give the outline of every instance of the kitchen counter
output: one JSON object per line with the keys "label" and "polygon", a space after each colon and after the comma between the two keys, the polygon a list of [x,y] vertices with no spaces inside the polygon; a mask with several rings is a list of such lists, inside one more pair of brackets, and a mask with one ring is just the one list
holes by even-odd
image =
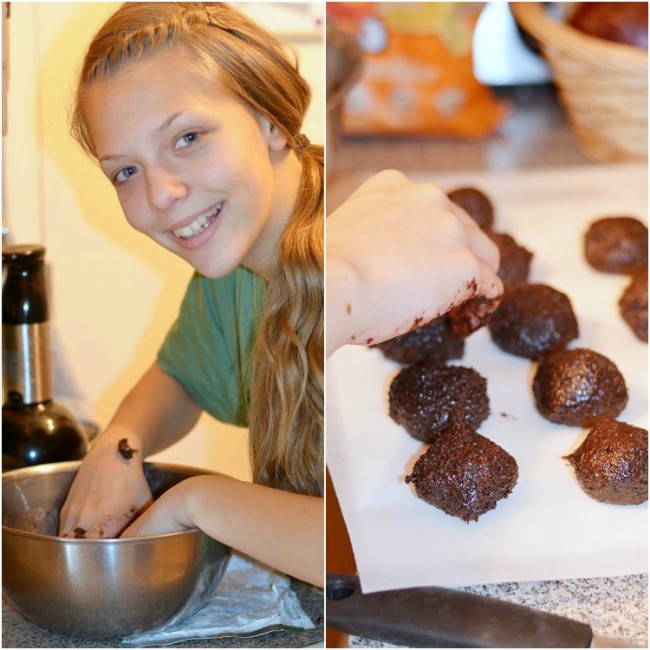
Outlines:
{"label": "kitchen counter", "polygon": [[[648,647],[648,574],[584,579],[554,580],[531,582],[518,582],[460,587],[460,590],[527,606],[537,610],[559,615],[589,624],[594,634],[603,637],[622,640],[630,647]],[[327,494],[328,502],[327,525],[328,545],[327,568],[330,573],[355,573],[355,564],[345,525],[331,480],[328,473],[327,482]],[[399,647],[372,639],[343,634],[337,630],[327,628],[327,647]],[[330,554],[329,549],[336,549]]]}
{"label": "kitchen counter", "polygon": [[509,171],[518,169],[564,165],[593,164],[581,152],[574,141],[564,110],[558,101],[553,85],[512,86],[493,89],[496,96],[510,107],[509,114],[491,135],[485,138],[469,139],[432,137],[384,136],[380,137],[362,136],[344,136],[338,145],[337,170],[341,176],[350,171],[371,166],[377,168],[391,167],[405,171],[453,172],[458,171]]}
{"label": "kitchen counter", "polygon": [[[647,575],[633,575],[610,578],[585,579],[516,583],[509,583],[461,588],[460,590],[528,606],[537,610],[555,614],[588,623],[595,635],[624,641],[623,647],[648,647]],[[374,640],[350,636],[348,646],[353,647],[398,647],[391,644],[382,644]]]}
{"label": "kitchen counter", "polygon": [[[323,631],[323,591],[295,581],[292,586],[299,598],[304,610],[317,627],[310,630],[292,630],[272,632],[256,637],[243,639],[234,637],[179,642],[170,647],[205,648],[222,648],[245,647],[276,648],[305,647],[320,643],[316,647],[322,647]],[[122,647],[120,639],[92,639],[64,636],[50,632],[30,622],[14,609],[12,605],[3,596],[2,627],[2,648],[99,648]]]}
{"label": "kitchen counter", "polygon": [[[490,137],[480,140],[462,140],[446,138],[370,137],[343,137],[338,144],[335,171],[329,176],[327,209],[331,212],[368,176],[382,169],[393,168],[415,177],[440,175],[458,179],[475,174],[509,172],[600,165],[585,157],[577,146],[553,87],[546,85],[496,89],[495,93],[511,105],[511,114]],[[648,647],[648,604],[647,573],[623,576],[506,583],[460,587],[465,591],[498,598],[587,622],[596,635],[622,639],[631,646]],[[328,647],[396,647],[374,640],[342,635],[328,629]],[[336,555],[328,555],[328,572],[354,572],[354,563],[349,546],[341,545]],[[334,519],[336,530],[330,530],[330,513],[328,508],[328,538],[347,538],[344,521]]]}
{"label": "kitchen counter", "polygon": [[509,114],[492,135],[482,139],[459,139],[455,138],[390,136],[375,137],[345,136],[338,143],[335,162],[331,163],[334,171],[328,173],[327,205],[330,212],[355,188],[349,179],[364,170],[398,169],[406,174],[412,173],[501,172],[520,170],[596,164],[585,157],[576,144],[553,86],[549,85],[532,85],[494,89],[495,94],[510,106]]}

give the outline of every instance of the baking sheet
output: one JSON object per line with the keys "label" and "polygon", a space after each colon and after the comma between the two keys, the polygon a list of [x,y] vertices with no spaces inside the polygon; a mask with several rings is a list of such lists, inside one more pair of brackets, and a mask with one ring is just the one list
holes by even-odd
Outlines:
{"label": "baking sheet", "polygon": [[[531,361],[509,355],[497,348],[483,328],[467,339],[464,358],[450,363],[473,367],[487,379],[492,414],[478,429],[513,455],[519,464],[519,480],[511,495],[477,521],[468,524],[418,499],[404,479],[426,446],[412,438],[388,416],[387,387],[401,366],[384,358],[378,350],[346,345],[327,361],[327,462],[349,532],[364,592],[423,585],[455,586],[501,582],[623,575],[647,571],[647,505],[617,506],[596,502],[582,492],[569,465],[561,458],[578,447],[588,430],[549,423],[536,412],[530,386],[535,368]],[[647,222],[647,167],[643,165],[597,166],[499,175],[411,176],[416,180],[430,180],[449,190],[467,183],[483,189],[495,203],[495,230],[508,233],[534,253],[529,281],[546,283],[570,295],[581,334],[570,346],[592,348],[614,361],[626,379],[630,400],[618,419],[647,429],[648,375],[648,345],[636,339],[619,315],[617,304],[629,278],[595,272],[585,263],[582,249],[583,235],[592,221],[603,216],[629,214]]]}

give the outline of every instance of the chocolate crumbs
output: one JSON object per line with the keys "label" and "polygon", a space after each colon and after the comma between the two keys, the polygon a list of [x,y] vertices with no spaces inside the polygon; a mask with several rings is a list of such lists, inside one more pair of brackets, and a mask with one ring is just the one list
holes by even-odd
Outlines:
{"label": "chocolate crumbs", "polygon": [[118,450],[122,457],[126,459],[131,459],[136,452],[137,454],[137,450],[131,448],[128,442],[128,439],[124,438],[119,441],[118,446]]}

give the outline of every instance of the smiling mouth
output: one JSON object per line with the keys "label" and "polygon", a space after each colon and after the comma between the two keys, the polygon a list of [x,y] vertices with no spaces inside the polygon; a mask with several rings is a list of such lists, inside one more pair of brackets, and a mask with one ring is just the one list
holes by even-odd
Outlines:
{"label": "smiling mouth", "polygon": [[176,229],[172,231],[175,236],[181,239],[189,239],[197,235],[211,225],[215,221],[222,209],[223,203],[219,203],[208,212],[199,216],[189,224],[181,228]]}

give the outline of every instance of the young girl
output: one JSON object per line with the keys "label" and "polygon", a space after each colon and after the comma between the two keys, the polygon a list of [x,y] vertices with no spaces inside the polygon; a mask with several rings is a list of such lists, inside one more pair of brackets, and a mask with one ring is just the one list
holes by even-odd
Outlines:
{"label": "young girl", "polygon": [[[176,3],[125,3],[102,27],[88,49],[81,71],[72,121],[73,134],[114,185],[128,224],[187,261],[196,270],[176,321],[153,364],[127,396],[81,466],[60,515],[60,535],[71,535],[82,529],[86,537],[140,536],[196,527],[236,549],[289,574],[320,586],[323,578],[323,151],[300,133],[311,91],[278,39],[225,3]],[[191,430],[203,409],[223,421],[249,426],[254,484],[219,475],[205,475],[183,481],[152,504],[141,461],[177,440]]]}
{"label": "young girl", "polygon": [[[104,25],[89,48],[80,77],[72,132],[114,185],[129,224],[189,262],[196,270],[179,315],[155,362],[127,396],[83,463],[61,512],[60,534],[69,535],[82,528],[86,537],[138,536],[198,527],[215,538],[278,569],[318,585],[323,584],[322,417],[323,311],[323,149],[310,145],[299,130],[311,93],[275,38],[221,3],[127,3]],[[408,330],[415,319],[430,319],[477,292],[496,297],[500,291],[497,250],[465,213],[453,207],[438,187],[411,182],[398,172],[384,172],[371,179],[328,219],[328,351],[346,343],[377,342]],[[174,487],[152,504],[141,460],[173,443],[193,427],[202,409],[223,421],[249,425],[254,484],[219,475],[196,476]]]}

